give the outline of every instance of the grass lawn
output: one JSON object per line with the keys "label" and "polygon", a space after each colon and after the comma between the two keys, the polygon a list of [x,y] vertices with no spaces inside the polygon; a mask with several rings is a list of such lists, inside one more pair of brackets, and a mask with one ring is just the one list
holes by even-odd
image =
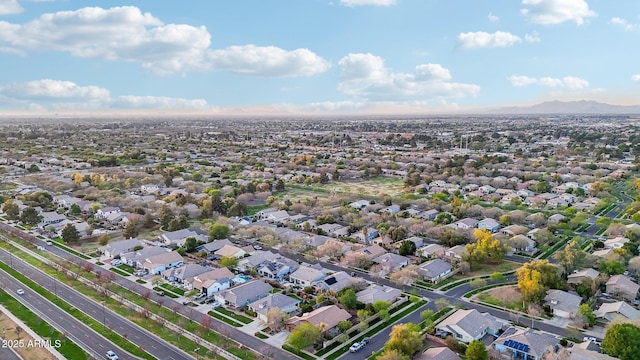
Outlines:
{"label": "grass lawn", "polygon": [[519,268],[522,264],[510,261],[505,260],[497,264],[482,264],[474,265],[473,271],[466,272],[464,275],[456,274],[450,278],[454,281],[472,277],[487,275],[491,275],[495,272],[499,272],[501,273],[506,272],[513,271]]}
{"label": "grass lawn", "polygon": [[172,284],[168,284],[164,283],[166,284],[161,284],[160,287],[161,287],[179,295],[184,296],[185,292],[184,290],[177,287],[170,285]]}
{"label": "grass lawn", "polygon": [[215,318],[235,327],[240,327],[244,325],[240,323],[230,319],[228,317],[224,316],[218,312],[213,311],[209,311],[208,314]]}
{"label": "grass lawn", "polygon": [[214,310],[243,323],[248,324],[252,322],[254,320],[249,318],[242,315],[237,314],[224,308],[220,307],[216,307]]}
{"label": "grass lawn", "polygon": [[265,209],[269,208],[269,205],[265,204],[261,205],[258,205],[250,206],[249,205],[247,214],[248,216],[252,216],[254,215],[258,212]]}
{"label": "grass lawn", "polygon": [[135,270],[134,269],[133,267],[126,264],[122,264],[118,266],[117,267],[117,268],[126,272],[130,274],[133,274]]}
{"label": "grass lawn", "polygon": [[116,267],[113,267],[109,269],[111,270],[111,271],[116,273],[122,276],[127,277],[131,275],[131,274]]}

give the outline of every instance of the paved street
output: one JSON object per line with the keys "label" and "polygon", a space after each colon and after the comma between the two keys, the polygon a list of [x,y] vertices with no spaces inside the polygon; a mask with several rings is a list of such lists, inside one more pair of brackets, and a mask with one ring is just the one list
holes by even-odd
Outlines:
{"label": "paved street", "polygon": [[[189,355],[162,340],[145,330],[83,295],[71,288],[57,281],[17,258],[4,250],[0,250],[0,260],[6,264],[10,264],[20,272],[67,302],[119,334],[126,334],[127,339],[159,359],[190,359]],[[69,333],[78,336],[86,331],[72,328]],[[18,285],[27,291],[33,293],[23,285]],[[61,313],[65,313],[54,306]],[[50,246],[46,249],[55,249]],[[48,304],[46,308],[52,308]],[[100,353],[104,354],[106,350]]]}
{"label": "paved street", "polygon": [[[40,317],[59,331],[67,334],[70,339],[86,351],[92,356],[98,358],[103,358],[105,353],[109,350],[113,350],[123,359],[136,359],[91,329],[81,322],[57,307],[52,305],[51,303],[3,271],[0,271],[0,282],[6,286],[4,290],[11,294],[24,305]],[[16,290],[21,288],[25,290],[25,294],[21,296],[16,294]],[[13,264],[20,267],[17,263]]]}

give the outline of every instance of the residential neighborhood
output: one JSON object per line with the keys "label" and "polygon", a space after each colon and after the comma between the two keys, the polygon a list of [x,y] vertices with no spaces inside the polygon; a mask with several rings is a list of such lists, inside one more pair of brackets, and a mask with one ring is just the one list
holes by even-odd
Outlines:
{"label": "residential neighborhood", "polygon": [[[175,125],[137,123],[135,133],[102,125],[85,125],[71,136],[83,136],[91,146],[69,145],[66,126],[41,128],[6,124],[0,139],[2,190],[1,225],[8,256],[54,264],[70,275],[59,280],[79,278],[95,292],[96,299],[117,310],[122,305],[170,327],[171,331],[184,331],[204,350],[197,357],[210,358],[218,350],[249,348],[256,354],[266,350],[287,357],[351,359],[392,354],[396,339],[415,337],[417,341],[401,355],[416,359],[474,358],[467,354],[484,350],[490,358],[545,359],[552,354],[570,359],[604,359],[615,352],[605,339],[611,331],[640,322],[640,207],[635,123],[604,123],[597,117],[581,119],[579,131],[574,118],[535,119],[546,126],[532,126],[525,116],[514,121],[494,120],[492,129],[469,121],[451,122],[447,131],[422,129],[417,121],[352,120],[337,122],[283,120],[284,128],[262,121],[265,131],[256,131],[252,122],[219,121],[219,132],[209,128],[206,119]],[[162,308],[183,316],[172,319]],[[227,340],[208,334],[213,329]]]}

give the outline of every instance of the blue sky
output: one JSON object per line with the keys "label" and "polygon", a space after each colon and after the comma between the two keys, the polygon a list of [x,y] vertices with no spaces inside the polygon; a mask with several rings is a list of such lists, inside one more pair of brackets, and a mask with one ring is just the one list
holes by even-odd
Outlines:
{"label": "blue sky", "polygon": [[0,0],[0,112],[189,111],[216,113],[421,113],[465,111],[516,105],[529,105],[548,100],[593,100],[617,104],[640,104],[640,0],[285,0],[97,1]]}

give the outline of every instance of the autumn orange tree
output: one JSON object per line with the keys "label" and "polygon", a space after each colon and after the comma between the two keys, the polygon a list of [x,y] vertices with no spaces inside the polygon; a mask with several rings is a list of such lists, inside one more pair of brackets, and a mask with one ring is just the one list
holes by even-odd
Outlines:
{"label": "autumn orange tree", "polygon": [[552,288],[558,288],[562,286],[562,281],[558,267],[547,260],[537,260],[525,264],[517,270],[518,286],[524,300],[531,302],[537,302],[541,301],[545,294],[547,289]]}
{"label": "autumn orange tree", "polygon": [[476,243],[466,244],[465,251],[463,254],[463,260],[468,261],[472,269],[475,264],[485,263],[489,261],[494,262],[498,262],[502,260],[508,251],[508,247],[492,236],[491,232],[485,229],[476,229],[473,233],[474,238],[476,239]]}

